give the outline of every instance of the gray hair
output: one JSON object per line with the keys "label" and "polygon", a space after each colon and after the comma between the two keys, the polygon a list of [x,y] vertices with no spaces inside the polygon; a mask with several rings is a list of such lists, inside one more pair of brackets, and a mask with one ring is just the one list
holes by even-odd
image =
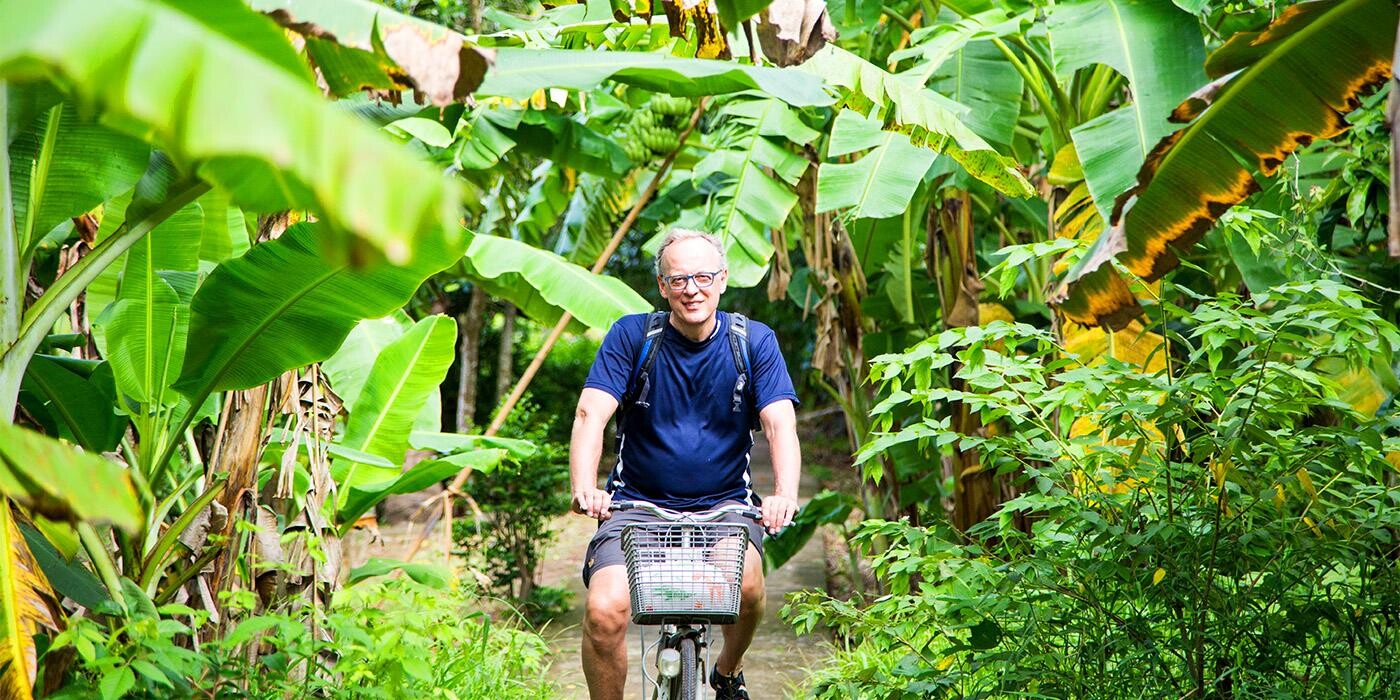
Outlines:
{"label": "gray hair", "polygon": [[656,253],[654,263],[654,271],[657,277],[661,276],[661,259],[668,246],[679,241],[694,239],[704,240],[712,245],[718,252],[722,267],[727,269],[727,263],[723,244],[719,238],[713,234],[702,231],[677,227],[670,230],[666,235]]}

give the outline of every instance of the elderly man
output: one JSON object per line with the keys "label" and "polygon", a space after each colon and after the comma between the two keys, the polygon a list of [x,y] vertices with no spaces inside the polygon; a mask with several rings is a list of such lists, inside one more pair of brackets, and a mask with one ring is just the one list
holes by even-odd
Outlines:
{"label": "elderly man", "polygon": [[[748,471],[753,424],[760,424],[769,441],[775,481],[774,493],[761,499],[762,525],[771,532],[788,524],[795,513],[801,459],[793,407],[798,401],[772,329],[717,310],[728,279],[723,247],[715,235],[678,228],[668,232],[657,254],[655,270],[659,291],[670,307],[664,323],[650,329],[659,344],[643,389],[634,375],[642,364],[649,314],[622,317],[607,334],[581,393],[572,430],[570,465],[575,510],[601,520],[588,549],[582,576],[588,589],[582,658],[592,700],[620,700],[628,674],[625,635],[630,619],[629,591],[620,540],[622,519],[610,517],[610,500],[644,501],[677,511],[705,511],[727,503],[759,504]],[[740,665],[762,615],[764,584],[761,560],[762,529],[745,520],[750,527],[750,544],[745,564],[739,620],[723,629],[724,645],[712,668],[710,682],[720,700],[749,699]],[[596,487],[605,425],[621,404],[625,412],[625,440],[619,440],[618,460],[604,490]],[[728,335],[743,332],[748,339],[747,382],[741,380],[740,360]],[[646,392],[646,399],[638,403],[637,391]]]}

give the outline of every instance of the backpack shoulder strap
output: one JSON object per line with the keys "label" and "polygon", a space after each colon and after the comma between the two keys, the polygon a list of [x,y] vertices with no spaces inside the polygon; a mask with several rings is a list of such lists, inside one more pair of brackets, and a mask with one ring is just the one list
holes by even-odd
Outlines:
{"label": "backpack shoulder strap", "polygon": [[638,387],[633,404],[637,406],[647,407],[650,405],[648,400],[651,386],[650,373],[655,364],[661,345],[661,337],[669,312],[662,311],[649,314],[641,350],[638,357],[638,363],[633,374],[633,385]]}
{"label": "backpack shoulder strap", "polygon": [[744,315],[731,312],[728,316],[728,337],[730,347],[738,374],[732,397],[732,412],[739,412],[743,410],[743,400],[749,384],[750,357],[749,353],[748,320]]}

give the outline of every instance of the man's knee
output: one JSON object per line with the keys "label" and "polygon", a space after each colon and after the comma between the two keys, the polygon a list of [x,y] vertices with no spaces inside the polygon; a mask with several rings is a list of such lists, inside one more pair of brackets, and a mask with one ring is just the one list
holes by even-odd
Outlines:
{"label": "man's knee", "polygon": [[766,589],[762,565],[762,558],[754,547],[750,545],[745,567],[745,571],[741,589],[741,605],[746,609],[761,609],[765,600]]}
{"label": "man's knee", "polygon": [[609,646],[616,643],[625,634],[630,618],[630,603],[624,567],[614,566],[596,571],[590,582],[585,619],[585,633],[595,645]]}

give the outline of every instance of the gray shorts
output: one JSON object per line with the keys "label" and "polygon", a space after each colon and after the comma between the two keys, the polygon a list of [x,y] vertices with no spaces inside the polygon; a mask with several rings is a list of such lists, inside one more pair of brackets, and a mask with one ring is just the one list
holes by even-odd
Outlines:
{"label": "gray shorts", "polygon": [[[594,572],[607,566],[626,565],[622,547],[622,532],[625,525],[637,523],[667,522],[662,518],[640,509],[613,513],[611,518],[600,523],[588,546],[582,569],[582,578],[586,588]],[[761,556],[763,552],[764,529],[762,525],[737,513],[726,513],[718,522],[744,525],[748,528],[749,539]],[[719,505],[747,505],[737,501],[728,501]]]}

